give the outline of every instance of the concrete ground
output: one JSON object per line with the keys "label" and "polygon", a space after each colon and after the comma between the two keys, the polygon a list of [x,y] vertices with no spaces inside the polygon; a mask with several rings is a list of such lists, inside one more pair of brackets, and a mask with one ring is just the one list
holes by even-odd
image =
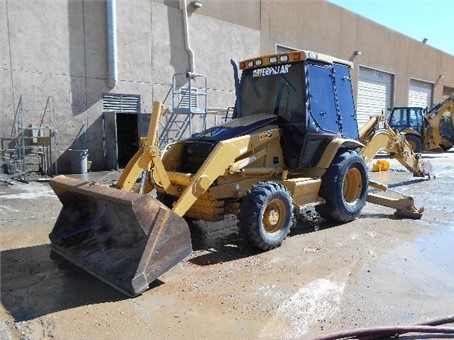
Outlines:
{"label": "concrete ground", "polygon": [[[371,173],[372,178],[391,185],[392,189],[415,197],[415,204],[426,208],[421,220],[395,219],[391,209],[367,204],[358,219],[350,223],[336,225],[320,222],[312,209],[306,209],[308,216],[298,221],[291,234],[279,249],[261,253],[251,250],[240,237],[233,218],[220,223],[202,223],[191,230],[194,253],[154,282],[152,288],[136,298],[128,298],[71,264],[51,259],[48,235],[62,206],[46,182],[12,183],[0,182],[0,215],[1,289],[0,328],[1,339],[209,339],[307,339],[339,330],[380,325],[406,325],[454,313],[454,197],[453,152],[424,155],[424,159],[431,162],[436,179],[426,180],[414,178],[393,160],[390,172]],[[117,177],[119,173],[89,173],[80,177],[107,182]]]}

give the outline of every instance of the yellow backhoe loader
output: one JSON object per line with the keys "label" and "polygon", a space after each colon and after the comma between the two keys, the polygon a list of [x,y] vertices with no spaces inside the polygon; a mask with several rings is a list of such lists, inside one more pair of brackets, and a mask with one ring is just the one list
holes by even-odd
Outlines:
{"label": "yellow backhoe loader", "polygon": [[450,96],[436,105],[428,111],[421,107],[394,107],[389,116],[389,125],[394,129],[403,134],[412,146],[415,152],[419,153],[423,151],[446,151],[452,148],[454,144],[454,96]]}
{"label": "yellow backhoe loader", "polygon": [[[156,278],[190,254],[191,240],[187,220],[221,221],[225,215],[237,215],[240,232],[251,245],[262,250],[278,248],[289,233],[295,211],[302,205],[319,202],[318,211],[326,218],[343,224],[357,217],[367,200],[395,208],[403,216],[419,218],[423,210],[414,207],[412,198],[388,199],[369,192],[370,187],[386,191],[385,186],[369,181],[367,163],[381,149],[390,151],[417,176],[426,176],[422,161],[412,151],[407,142],[377,118],[362,130],[358,131],[350,74],[351,63],[315,52],[300,51],[265,56],[241,61],[242,76],[235,79],[237,95],[233,120],[211,128],[168,146],[162,155],[159,150],[157,132],[163,105],[155,101],[147,138],[142,140],[140,149],[125,168],[114,188],[107,187],[62,176],[56,177],[49,182],[64,206],[50,235],[52,249],[64,257],[126,294],[134,296],[145,291]],[[152,197],[151,192],[156,192],[157,199]]]}

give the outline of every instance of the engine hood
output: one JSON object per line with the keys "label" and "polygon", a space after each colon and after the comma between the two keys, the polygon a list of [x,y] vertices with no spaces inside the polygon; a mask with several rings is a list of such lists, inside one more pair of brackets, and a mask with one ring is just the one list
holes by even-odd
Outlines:
{"label": "engine hood", "polygon": [[238,118],[222,124],[210,128],[202,132],[192,135],[187,141],[210,141],[215,143],[237,137],[253,133],[270,125],[276,125],[278,121],[278,116],[271,114],[257,114],[239,118]]}

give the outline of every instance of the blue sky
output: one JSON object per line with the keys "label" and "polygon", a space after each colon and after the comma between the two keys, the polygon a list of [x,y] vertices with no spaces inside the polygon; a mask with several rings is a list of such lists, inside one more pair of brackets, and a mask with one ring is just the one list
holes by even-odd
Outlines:
{"label": "blue sky", "polygon": [[454,1],[450,0],[346,0],[329,0],[329,1],[350,11],[358,14],[406,35],[419,41],[427,39],[427,44],[450,54],[454,56],[454,39],[453,35],[454,11]]}

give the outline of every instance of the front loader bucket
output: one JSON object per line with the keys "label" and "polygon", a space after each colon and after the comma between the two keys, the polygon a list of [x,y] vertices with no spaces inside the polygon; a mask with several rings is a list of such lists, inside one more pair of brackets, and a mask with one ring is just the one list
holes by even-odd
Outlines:
{"label": "front loader bucket", "polygon": [[57,195],[63,206],[50,236],[52,249],[68,260],[127,295],[132,296],[140,294],[149,288],[150,283],[190,254],[192,250],[189,228],[185,220],[155,199],[148,195],[133,193],[98,185],[59,175],[50,181],[50,185]]}

